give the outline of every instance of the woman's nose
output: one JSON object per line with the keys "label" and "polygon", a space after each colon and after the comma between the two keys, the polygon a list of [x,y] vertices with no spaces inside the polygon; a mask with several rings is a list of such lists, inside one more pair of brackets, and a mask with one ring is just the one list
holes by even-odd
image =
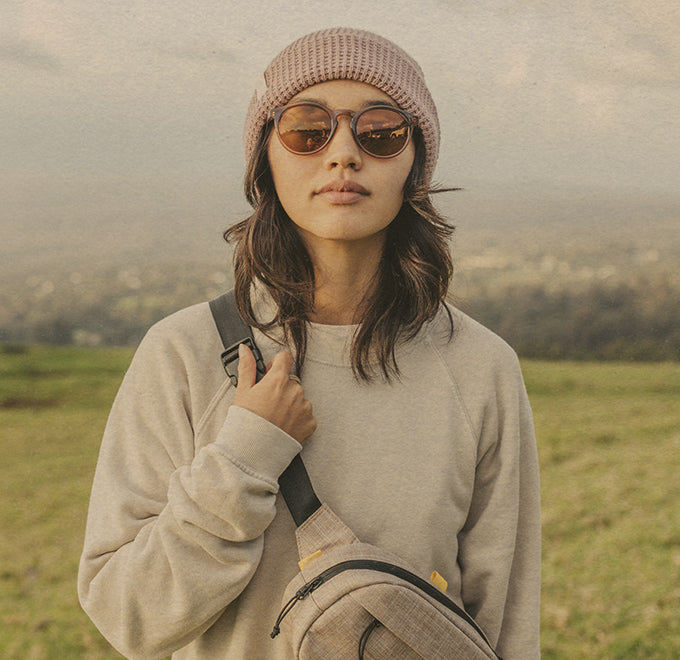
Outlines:
{"label": "woman's nose", "polygon": [[335,134],[326,148],[326,165],[328,169],[332,169],[336,167],[347,168],[357,170],[361,168],[362,162],[362,152],[355,140],[350,125],[350,118],[345,116],[340,116],[338,119],[338,125]]}

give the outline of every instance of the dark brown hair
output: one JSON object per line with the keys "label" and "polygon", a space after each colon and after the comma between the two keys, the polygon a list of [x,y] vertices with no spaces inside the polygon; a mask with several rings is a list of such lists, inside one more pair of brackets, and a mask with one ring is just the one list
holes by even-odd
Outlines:
{"label": "dark brown hair", "polygon": [[[361,304],[359,325],[352,343],[351,360],[355,376],[369,382],[375,373],[370,360],[375,357],[386,380],[399,374],[395,351],[399,342],[411,340],[426,322],[433,319],[446,296],[453,268],[447,242],[454,230],[433,206],[430,195],[444,189],[433,189],[424,184],[425,149],[421,134],[414,131],[415,159],[404,189],[404,200],[400,210],[388,228],[384,249],[375,284]],[[267,148],[272,122],[263,128],[246,173],[245,194],[254,211],[249,217],[224,231],[225,241],[236,243],[234,254],[235,277],[234,284],[236,301],[243,320],[267,334],[275,325],[283,328],[283,341],[294,344],[297,373],[302,372],[307,346],[307,324],[314,305],[315,276],[311,259],[294,225],[279,202],[268,161]],[[251,298],[251,285],[257,280],[265,286],[276,304],[278,311],[273,319],[263,321],[255,318]],[[454,323],[449,312],[450,332]]]}

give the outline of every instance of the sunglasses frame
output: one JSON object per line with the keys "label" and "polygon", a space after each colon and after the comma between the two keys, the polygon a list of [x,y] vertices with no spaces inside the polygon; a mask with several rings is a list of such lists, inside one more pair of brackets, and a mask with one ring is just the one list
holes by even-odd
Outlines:
{"label": "sunglasses frame", "polygon": [[[406,149],[413,136],[413,128],[418,125],[417,117],[396,106],[387,103],[368,106],[357,111],[346,109],[333,110],[321,103],[314,101],[300,101],[269,110],[267,119],[274,121],[277,135],[280,143],[286,150],[294,154],[303,156],[316,154],[328,146],[334,137],[339,123],[338,117],[347,115],[350,119],[350,128],[355,142],[363,152],[374,158],[387,159],[396,157]],[[327,112],[331,120],[331,130],[325,143],[314,151],[299,152],[289,148],[281,137],[279,126],[280,119],[284,112],[291,108],[300,106],[311,106],[319,108]],[[367,150],[359,141],[356,128],[360,117],[366,112],[378,109],[388,109],[402,116],[406,121],[408,132],[407,138],[401,149],[393,154],[383,156],[375,154]]]}

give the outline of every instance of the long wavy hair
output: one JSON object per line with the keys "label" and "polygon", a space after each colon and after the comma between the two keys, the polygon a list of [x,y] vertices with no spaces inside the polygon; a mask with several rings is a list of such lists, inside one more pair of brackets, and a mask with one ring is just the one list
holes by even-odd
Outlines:
{"label": "long wavy hair", "polygon": [[[436,210],[430,198],[431,193],[457,189],[432,188],[424,184],[425,146],[418,129],[414,131],[415,154],[414,162],[404,187],[403,204],[389,227],[376,279],[360,305],[357,330],[351,346],[351,362],[356,378],[370,382],[375,375],[375,361],[387,381],[400,374],[395,354],[397,345],[414,337],[425,323],[434,318],[446,296],[453,269],[448,243],[454,229]],[[250,216],[224,231],[225,241],[234,243],[235,297],[239,311],[245,321],[269,336],[274,327],[282,328],[284,342],[295,347],[295,369],[301,375],[306,354],[308,321],[314,308],[315,274],[311,259],[293,223],[279,202],[268,160],[267,147],[272,128],[271,121],[264,126],[247,169],[244,185],[247,199],[254,211]],[[252,306],[251,289],[256,280],[265,286],[279,310],[271,320],[256,319]],[[451,335],[454,322],[446,307]]]}

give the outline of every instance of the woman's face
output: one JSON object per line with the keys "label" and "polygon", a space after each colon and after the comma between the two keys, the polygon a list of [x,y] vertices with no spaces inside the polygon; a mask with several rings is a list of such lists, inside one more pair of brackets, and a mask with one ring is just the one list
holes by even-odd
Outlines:
{"label": "woman's face", "polygon": [[[405,150],[393,158],[383,159],[372,157],[357,145],[350,129],[350,117],[342,114],[338,119],[338,127],[331,141],[320,151],[311,155],[297,155],[285,149],[273,130],[268,146],[268,156],[275,186],[281,204],[298,229],[302,239],[310,248],[314,241],[359,241],[367,239],[384,238],[385,231],[400,209],[403,199],[403,189],[413,163],[415,150],[412,139]],[[379,102],[395,105],[390,97],[373,86],[357,81],[337,80],[320,83],[307,88],[294,97],[293,101],[310,100],[319,102],[333,110],[343,109],[357,111],[369,104]],[[336,190],[344,182],[354,183],[360,192],[344,192]]]}

